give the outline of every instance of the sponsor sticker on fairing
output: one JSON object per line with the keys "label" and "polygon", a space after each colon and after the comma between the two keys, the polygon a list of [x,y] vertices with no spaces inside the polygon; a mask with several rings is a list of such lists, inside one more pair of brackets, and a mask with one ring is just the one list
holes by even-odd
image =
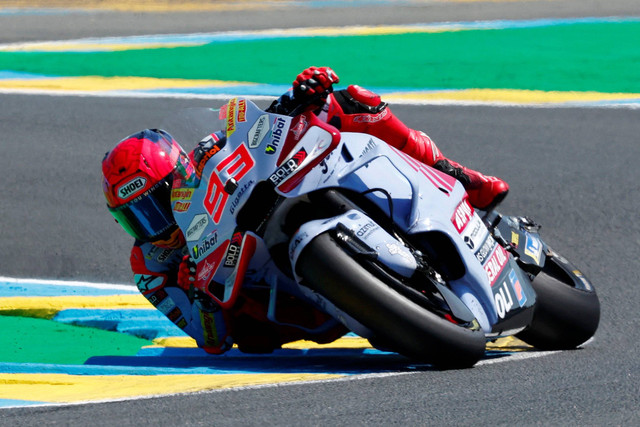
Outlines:
{"label": "sponsor sticker on fairing", "polygon": [[228,247],[225,255],[224,266],[234,268],[236,265],[239,258],[243,235],[241,232],[236,232],[232,237],[230,243]]}
{"label": "sponsor sticker on fairing", "polygon": [[243,184],[243,186],[236,190],[235,195],[236,193],[234,200],[230,203],[230,207],[229,212],[233,215],[239,205],[242,198],[246,195],[248,190],[255,184],[255,180],[251,180]]}
{"label": "sponsor sticker on fairing", "polygon": [[473,250],[477,247],[488,232],[486,228],[483,224],[481,218],[474,214],[470,222],[465,228],[461,234],[465,243],[469,248],[469,249]]}
{"label": "sponsor sticker on fairing", "polygon": [[451,221],[459,234],[462,232],[473,217],[474,211],[473,207],[469,204],[468,198],[465,197],[456,208],[451,218]]}
{"label": "sponsor sticker on fairing", "polygon": [[276,186],[277,186],[289,177],[294,171],[298,169],[299,165],[304,161],[307,156],[306,150],[303,147],[298,153],[288,160],[273,173],[269,178],[270,181]]}
{"label": "sponsor sticker on fairing", "polygon": [[197,261],[217,247],[218,237],[217,229],[215,230],[208,235],[198,244],[193,248],[193,258]]}
{"label": "sponsor sticker on fairing", "polygon": [[222,150],[226,144],[226,140],[224,139],[221,141],[217,139],[213,139],[214,134],[207,138],[212,141],[211,145],[208,144],[203,147],[197,147],[194,154],[194,161],[196,164],[196,168],[195,168],[197,176],[201,177],[203,169],[206,165],[207,161],[213,157],[216,154]]}
{"label": "sponsor sticker on fairing", "polygon": [[186,212],[189,208],[191,206],[191,202],[176,201],[174,206],[173,209],[176,212]]}
{"label": "sponsor sticker on fairing", "polygon": [[517,271],[513,270],[509,273],[509,278],[517,300],[520,306],[522,306],[527,302],[527,298],[523,290],[516,272]]}
{"label": "sponsor sticker on fairing", "polygon": [[246,101],[243,99],[238,102],[238,114],[237,121],[240,122],[245,122],[246,120]]}
{"label": "sponsor sticker on fairing", "polygon": [[542,245],[539,239],[535,237],[528,233],[527,232],[526,239],[525,250],[525,254],[529,256],[533,259],[539,264],[540,262],[540,258],[542,250]]}
{"label": "sponsor sticker on fairing", "polygon": [[268,122],[269,116],[266,114],[259,117],[257,121],[252,126],[248,133],[248,143],[249,147],[253,149],[259,147],[259,146],[267,134],[269,129]]}
{"label": "sponsor sticker on fairing", "polygon": [[485,271],[490,282],[492,286],[496,281],[502,271],[508,260],[508,256],[506,252],[500,245],[496,245],[496,248],[493,253],[484,266]]}
{"label": "sponsor sticker on fairing", "polygon": [[517,232],[512,231],[511,234],[511,244],[514,248],[518,248],[519,242],[519,234],[515,233]]}
{"label": "sponsor sticker on fairing", "polygon": [[356,235],[361,238],[365,238],[370,234],[380,228],[376,223],[372,221],[368,221],[367,223],[362,226],[356,231]]}
{"label": "sponsor sticker on fairing", "polygon": [[372,139],[370,138],[367,144],[359,156],[359,158],[362,157],[371,151],[377,146],[376,142]]}
{"label": "sponsor sticker on fairing", "polygon": [[236,129],[236,120],[237,98],[233,98],[235,99],[230,100],[227,106],[227,124],[226,135],[228,139],[235,131]]}
{"label": "sponsor sticker on fairing", "polygon": [[495,305],[498,316],[502,319],[512,310],[518,307],[522,307],[526,302],[527,298],[521,285],[515,269],[509,272],[508,278],[502,281],[501,285],[493,288]]}
{"label": "sponsor sticker on fairing", "polygon": [[264,153],[268,154],[273,154],[276,152],[282,141],[283,135],[283,130],[286,125],[286,121],[281,117],[277,117],[272,125],[271,140],[269,144],[268,143]]}
{"label": "sponsor sticker on fairing", "polygon": [[190,242],[199,240],[209,222],[208,215],[203,213],[194,216],[189,226],[184,234],[187,241]]}
{"label": "sponsor sticker on fairing", "polygon": [[501,285],[494,291],[494,300],[497,313],[500,319],[504,319],[506,315],[514,306],[513,300],[507,281],[503,281]]}
{"label": "sponsor sticker on fairing", "polygon": [[484,242],[475,254],[476,257],[481,264],[484,264],[488,258],[489,255],[492,251],[496,244],[496,241],[492,237],[488,235]]}
{"label": "sponsor sticker on fairing", "polygon": [[298,141],[300,140],[301,136],[306,130],[308,126],[308,123],[304,115],[300,115],[302,116],[299,116],[296,123],[292,125],[291,129],[291,133],[293,134],[295,140]]}

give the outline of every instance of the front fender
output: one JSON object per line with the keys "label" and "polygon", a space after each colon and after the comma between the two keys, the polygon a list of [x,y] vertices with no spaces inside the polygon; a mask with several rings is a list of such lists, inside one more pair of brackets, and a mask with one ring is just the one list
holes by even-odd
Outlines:
{"label": "front fender", "polygon": [[360,250],[368,255],[373,257],[391,270],[405,277],[411,277],[417,268],[417,263],[409,249],[387,232],[364,213],[352,209],[340,215],[327,219],[315,220],[303,224],[290,240],[289,249],[289,256],[295,277],[298,282],[301,278],[296,271],[296,266],[298,258],[303,249],[317,236],[329,230],[340,230],[349,234],[350,240],[356,241]]}

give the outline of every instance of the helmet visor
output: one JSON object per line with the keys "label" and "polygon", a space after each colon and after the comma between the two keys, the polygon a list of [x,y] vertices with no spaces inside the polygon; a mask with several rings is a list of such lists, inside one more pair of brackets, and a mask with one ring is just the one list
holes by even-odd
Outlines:
{"label": "helmet visor", "polygon": [[116,220],[124,229],[128,233],[136,239],[147,242],[160,239],[174,231],[176,224],[174,217],[172,213],[170,196],[171,190],[171,178],[162,181],[140,196],[124,205],[114,208],[109,207],[110,212]]}

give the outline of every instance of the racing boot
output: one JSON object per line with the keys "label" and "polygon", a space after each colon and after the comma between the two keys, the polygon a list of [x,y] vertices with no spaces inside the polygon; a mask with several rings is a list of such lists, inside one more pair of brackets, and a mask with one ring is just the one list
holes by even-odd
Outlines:
{"label": "racing boot", "polygon": [[463,184],[469,196],[469,203],[476,208],[487,211],[494,209],[498,204],[502,202],[508,193],[509,187],[507,183],[501,179],[493,176],[488,176],[460,165],[443,157],[433,165],[434,168],[454,177]]}
{"label": "racing boot", "polygon": [[489,176],[463,166],[447,158],[440,152],[435,144],[426,134],[410,129],[406,144],[400,149],[404,152],[430,166],[455,178],[462,183],[468,194],[470,204],[478,209],[491,210],[504,200],[509,190],[508,184],[500,178]]}

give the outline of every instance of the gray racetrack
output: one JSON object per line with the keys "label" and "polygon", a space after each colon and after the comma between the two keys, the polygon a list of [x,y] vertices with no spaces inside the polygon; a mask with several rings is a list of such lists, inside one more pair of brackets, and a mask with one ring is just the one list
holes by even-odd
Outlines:
{"label": "gray racetrack", "polygon": [[[596,339],[583,349],[531,359],[484,365],[465,371],[425,371],[387,377],[220,392],[84,406],[0,410],[0,425],[171,425],[391,425],[640,425],[640,364],[637,354],[640,337],[638,253],[640,248],[639,193],[640,110],[609,109],[394,106],[394,112],[413,127],[427,130],[447,155],[467,165],[505,178],[513,188],[502,209],[505,213],[529,215],[543,224],[543,236],[559,251],[575,263],[595,282],[602,304],[602,320]],[[105,151],[130,132],[157,125],[157,120],[182,105],[207,105],[206,101],[0,95],[0,219],[0,272],[1,276],[76,279],[128,283],[128,253],[131,242],[106,212],[100,185],[100,162]],[[492,18],[615,15],[640,16],[640,6],[632,1],[564,1],[445,5],[436,2],[409,9],[385,9],[385,23]],[[224,22],[209,16],[212,25],[188,22],[185,15],[175,15],[170,26],[149,25],[154,18],[137,14],[135,31],[126,29],[127,15],[119,22],[101,18],[95,34],[108,34],[210,31],[215,29],[302,26],[314,22],[303,9],[284,14],[251,13],[242,18],[230,13]],[[30,27],[36,17],[0,19],[0,42],[75,37],[91,34],[80,25],[62,25],[70,16],[51,19],[52,29]],[[343,8],[334,20],[326,10],[319,11],[327,24],[380,22],[381,17]],[[19,22],[30,25],[28,32]]]}

